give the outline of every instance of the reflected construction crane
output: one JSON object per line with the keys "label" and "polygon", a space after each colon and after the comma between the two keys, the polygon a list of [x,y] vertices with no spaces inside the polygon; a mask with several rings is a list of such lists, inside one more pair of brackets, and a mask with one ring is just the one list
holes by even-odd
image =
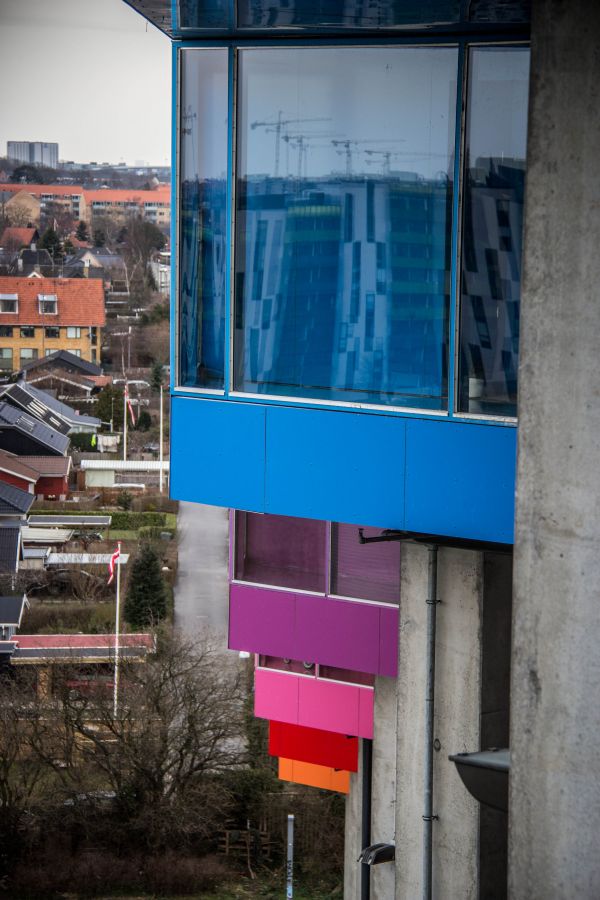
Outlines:
{"label": "reflected construction crane", "polygon": [[298,150],[298,166],[297,177],[301,178],[304,172],[305,178],[307,173],[307,154],[310,145],[313,149],[320,148],[327,148],[330,144],[317,144],[313,142],[330,136],[336,133],[319,133],[315,132],[314,134],[307,133],[289,134],[282,135],[282,139],[288,146],[292,146]]}
{"label": "reflected construction crane", "polygon": [[346,163],[346,176],[352,176],[352,162],[353,156],[358,150],[358,145],[363,144],[375,144],[379,143],[396,144],[404,141],[401,139],[391,139],[338,139],[331,142],[336,148],[341,147],[344,149],[337,149],[338,154],[345,155]]}
{"label": "reflected construction crane", "polygon": [[[401,156],[402,154],[396,151],[384,150],[377,150],[367,149],[363,151],[367,157],[382,157],[382,171],[385,176],[389,176],[391,172],[391,159]],[[379,163],[378,159],[370,158],[366,160],[367,165],[373,165]]]}
{"label": "reflected construction crane", "polygon": [[280,140],[285,137],[285,130],[289,125],[310,122],[319,122],[330,121],[330,117],[301,118],[283,119],[283,111],[280,110],[276,120],[266,121],[256,121],[250,124],[251,130],[261,127],[268,133],[275,133],[276,138],[275,147],[275,157],[274,176],[278,177],[279,173],[280,155]]}

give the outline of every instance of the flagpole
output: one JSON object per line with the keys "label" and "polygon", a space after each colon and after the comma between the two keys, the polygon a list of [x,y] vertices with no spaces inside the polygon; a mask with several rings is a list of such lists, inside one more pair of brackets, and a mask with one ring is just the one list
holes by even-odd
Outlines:
{"label": "flagpole", "polygon": [[159,490],[162,495],[163,491],[163,387],[161,383],[160,388],[160,401],[159,434]]}
{"label": "flagpole", "polygon": [[127,429],[128,407],[128,386],[127,382],[125,382],[123,410],[124,433],[123,448],[123,460],[126,461],[127,459]]}
{"label": "flagpole", "polygon": [[115,644],[115,659],[114,682],[114,693],[113,712],[115,719],[117,715],[118,703],[119,660],[120,614],[120,582],[121,560],[121,543],[119,540],[118,545],[117,570],[116,601]]}

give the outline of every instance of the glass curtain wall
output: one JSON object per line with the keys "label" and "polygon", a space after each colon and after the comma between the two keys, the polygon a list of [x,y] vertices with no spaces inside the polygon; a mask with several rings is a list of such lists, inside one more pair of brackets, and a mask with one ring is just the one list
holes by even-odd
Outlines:
{"label": "glass curtain wall", "polygon": [[227,149],[228,51],[224,49],[197,50],[191,49],[181,52],[181,68],[179,177],[180,181],[179,216],[179,382],[182,386],[223,389],[225,366],[226,253],[226,228],[227,216],[226,191]]}
{"label": "glass curtain wall", "polygon": [[[459,299],[451,297],[453,185],[458,47],[267,47],[238,49],[236,122],[228,122],[228,48],[181,50],[179,282],[179,386],[225,390],[230,351],[226,344],[226,315],[232,302],[232,389],[240,393],[440,411],[448,411],[449,328],[451,304],[458,305],[456,411],[473,415],[516,416],[516,408],[529,53],[526,47],[476,46],[468,51],[462,220],[454,226],[460,233],[461,260],[457,260]],[[236,136],[234,267],[230,299],[227,266],[227,190],[228,130]]]}
{"label": "glass curtain wall", "polygon": [[470,50],[465,164],[461,307],[460,318],[459,411],[504,416],[517,416],[517,379],[519,344],[519,319],[529,71],[529,50],[525,48],[478,48]]}
{"label": "glass curtain wall", "polygon": [[457,48],[325,48],[246,49],[239,52],[234,378],[236,391],[434,409],[446,407],[452,187],[457,59]]}

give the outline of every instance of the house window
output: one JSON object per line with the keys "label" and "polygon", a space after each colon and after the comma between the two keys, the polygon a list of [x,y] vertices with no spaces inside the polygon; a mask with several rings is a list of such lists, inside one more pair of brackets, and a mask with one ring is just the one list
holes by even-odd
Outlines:
{"label": "house window", "polygon": [[22,326],[20,329],[20,338],[33,338],[35,335],[35,330],[34,326]]}
{"label": "house window", "polygon": [[[79,339],[81,336],[81,328],[79,327],[70,326],[66,328],[67,334],[67,339]],[[69,351],[72,352],[74,351]]]}
{"label": "house window", "polygon": [[13,365],[13,350],[10,348],[0,348],[0,369],[4,371],[12,371]]}
{"label": "house window", "polygon": [[0,325],[0,337],[9,338],[13,336],[13,326],[6,326]]}
{"label": "house window", "polygon": [[50,295],[38,294],[39,310],[40,314],[45,315],[56,315],[58,311],[57,308],[57,295]]}
{"label": "house window", "polygon": [[45,338],[50,339],[58,339],[60,336],[60,328],[57,326],[50,326],[44,328]]}
{"label": "house window", "polygon": [[34,360],[38,358],[38,350],[35,348],[20,348],[20,358],[22,364],[31,360]]}
{"label": "house window", "polygon": [[0,313],[11,313],[15,314],[18,313],[18,294],[0,294]]}

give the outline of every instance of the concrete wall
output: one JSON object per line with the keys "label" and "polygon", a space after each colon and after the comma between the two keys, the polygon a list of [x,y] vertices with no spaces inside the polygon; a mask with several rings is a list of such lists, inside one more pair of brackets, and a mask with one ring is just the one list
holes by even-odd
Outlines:
{"label": "concrete wall", "polygon": [[344,900],[360,900],[361,888],[361,866],[357,860],[362,849],[361,834],[362,800],[362,780],[363,762],[362,741],[359,741],[359,765],[358,772],[350,776],[350,791],[346,798],[344,860]]}
{"label": "concrete wall", "polygon": [[[389,843],[395,841],[396,767],[397,704],[397,681],[393,679],[378,677],[375,684],[374,731],[372,762],[372,796],[371,843]],[[395,868],[393,863],[378,864],[371,868],[371,900],[390,900],[394,897],[395,887]]]}
{"label": "concrete wall", "polygon": [[[480,730],[481,652],[481,602],[483,571],[483,554],[445,549],[439,551],[438,574],[438,595],[441,602],[437,609],[435,737],[440,743],[434,759],[434,813],[440,817],[433,825],[433,896],[445,900],[475,900],[478,896],[478,805],[463,786],[453,764],[448,759],[448,754],[479,748]],[[398,703],[396,815],[396,900],[414,900],[422,894],[424,694],[426,666],[427,572],[427,548],[406,544],[403,548],[402,561]]]}
{"label": "concrete wall", "polygon": [[509,856],[509,895],[516,900],[581,900],[600,897],[600,702],[600,367],[599,363],[600,205],[600,5],[596,0],[538,0],[534,3],[532,59],[519,380],[519,452],[516,527],[511,734],[512,751]]}

